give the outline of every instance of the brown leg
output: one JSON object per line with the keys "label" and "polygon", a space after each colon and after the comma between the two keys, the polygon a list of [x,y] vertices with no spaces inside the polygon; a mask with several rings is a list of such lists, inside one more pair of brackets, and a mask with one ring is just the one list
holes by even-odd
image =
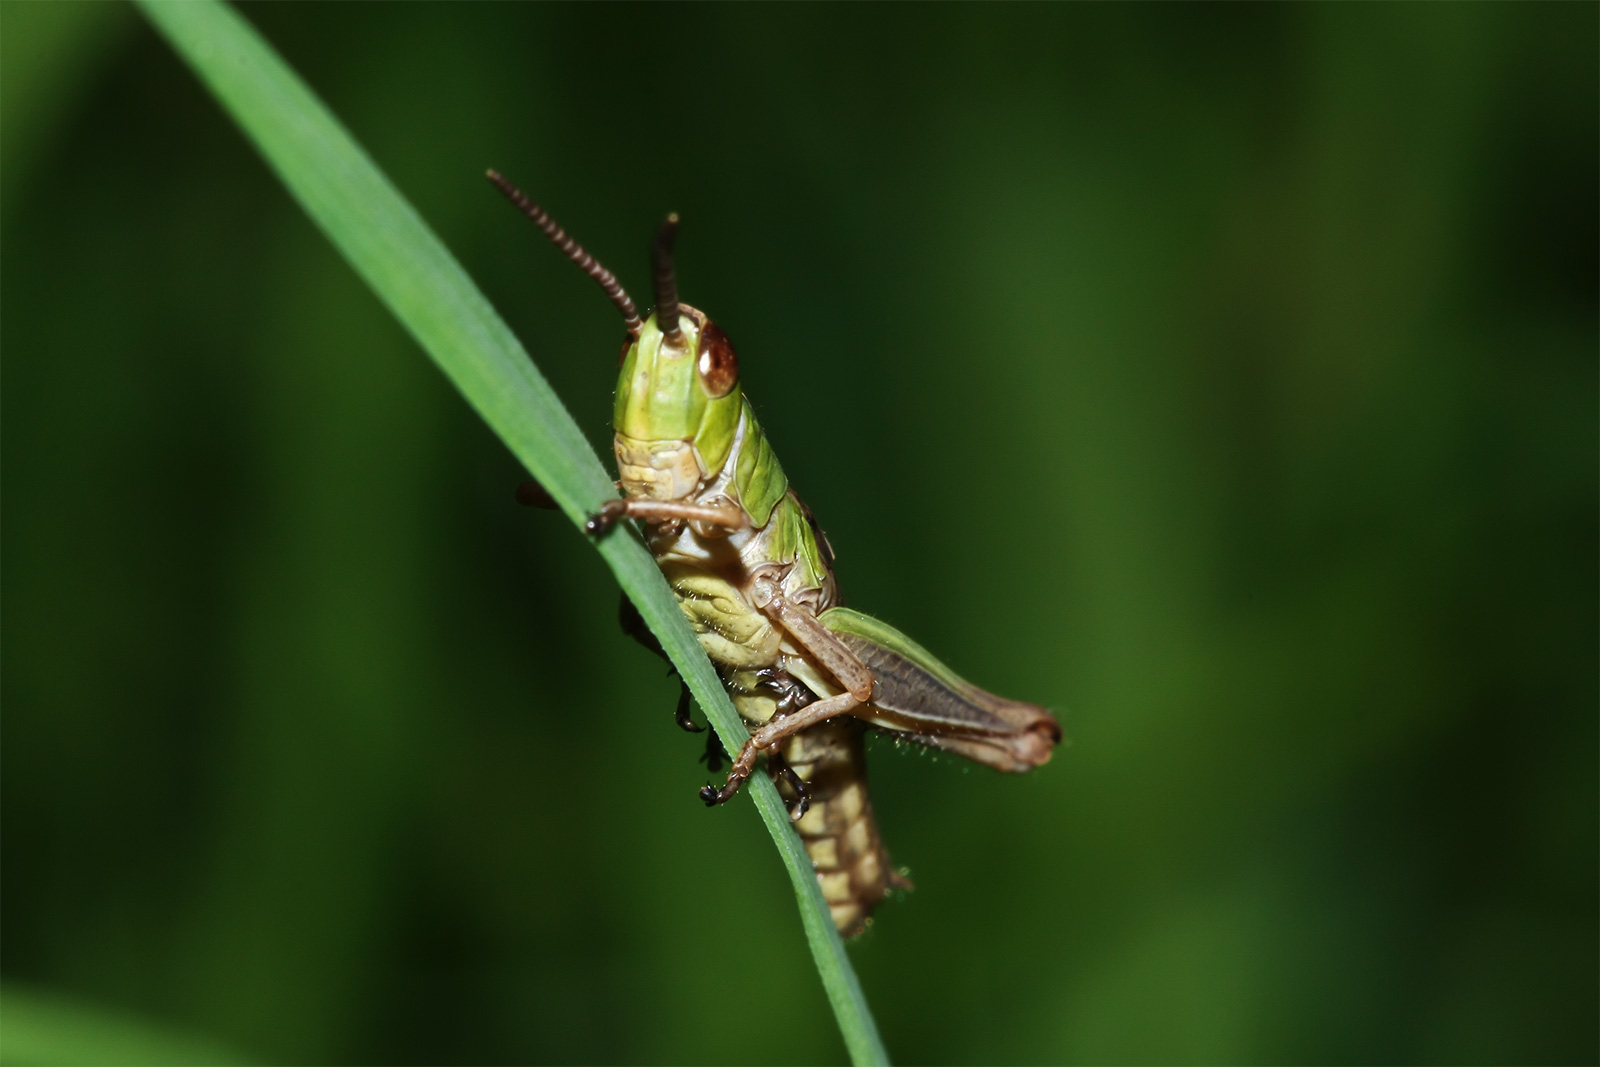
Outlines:
{"label": "brown leg", "polygon": [[596,537],[603,536],[623,517],[658,522],[672,520],[689,521],[728,531],[749,528],[749,518],[742,508],[734,506],[711,506],[686,504],[670,501],[615,499],[608,502],[585,523],[585,532]]}
{"label": "brown leg", "polygon": [[726,783],[720,790],[708,784],[700,792],[701,799],[709,806],[724,803],[735,795],[742,784],[751,774],[758,756],[790,736],[816,723],[850,711],[859,706],[862,702],[847,692],[816,702],[788,716],[773,720],[755,732],[742,748],[734,762]]}
{"label": "brown leg", "polygon": [[871,701],[874,685],[874,677],[870,669],[810,612],[789,600],[777,588],[776,583],[769,580],[759,583],[756,599],[759,608],[775,620],[861,704]]}

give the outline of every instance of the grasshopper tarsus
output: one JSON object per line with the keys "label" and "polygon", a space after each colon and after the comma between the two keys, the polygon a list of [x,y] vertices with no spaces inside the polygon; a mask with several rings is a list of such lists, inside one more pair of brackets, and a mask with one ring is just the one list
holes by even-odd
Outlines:
{"label": "grasshopper tarsus", "polygon": [[704,731],[705,727],[697,725],[691,720],[691,693],[686,683],[682,683],[680,678],[681,690],[675,713],[675,720],[677,725],[686,732],[699,733]]}
{"label": "grasshopper tarsus", "polygon": [[745,780],[749,777],[750,768],[736,760],[725,784],[720,789],[708,783],[699,792],[700,798],[709,808],[725,803],[736,795]]}
{"label": "grasshopper tarsus", "polygon": [[627,501],[622,499],[613,499],[605,503],[600,510],[589,517],[585,523],[584,528],[586,534],[597,539],[607,534],[618,521],[627,514]]}

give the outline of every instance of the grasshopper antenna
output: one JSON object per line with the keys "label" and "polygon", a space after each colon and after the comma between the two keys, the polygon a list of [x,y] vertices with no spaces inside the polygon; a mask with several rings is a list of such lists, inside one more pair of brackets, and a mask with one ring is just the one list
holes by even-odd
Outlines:
{"label": "grasshopper antenna", "polygon": [[501,175],[492,169],[487,172],[487,177],[508,200],[530,218],[557,247],[586,273],[598,282],[624,317],[626,331],[636,339],[642,328],[642,322],[633,302],[613,274],[589,254],[542,209]]}
{"label": "grasshopper antenna", "polygon": [[659,327],[667,344],[676,347],[681,343],[680,316],[674,275],[673,246],[680,217],[675,213],[670,213],[658,231],[652,251],[654,274],[654,289]]}

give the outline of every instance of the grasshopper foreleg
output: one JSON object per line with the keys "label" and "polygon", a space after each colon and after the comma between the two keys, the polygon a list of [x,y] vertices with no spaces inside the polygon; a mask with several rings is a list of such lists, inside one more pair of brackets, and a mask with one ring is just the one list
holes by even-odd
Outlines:
{"label": "grasshopper foreleg", "polygon": [[725,785],[720,790],[708,783],[699,794],[708,807],[723,803],[732,798],[754,770],[757,757],[799,731],[832,717],[847,713],[862,703],[851,693],[845,692],[816,702],[790,715],[773,720],[755,732],[743,746],[734,762]]}
{"label": "grasshopper foreleg", "polygon": [[697,528],[706,534],[725,533],[750,527],[750,519],[743,509],[730,503],[726,505],[702,505],[681,503],[674,501],[642,500],[621,498],[609,501],[585,523],[585,532],[595,537],[603,536],[619,521],[625,517],[653,522],[686,521],[696,524]]}

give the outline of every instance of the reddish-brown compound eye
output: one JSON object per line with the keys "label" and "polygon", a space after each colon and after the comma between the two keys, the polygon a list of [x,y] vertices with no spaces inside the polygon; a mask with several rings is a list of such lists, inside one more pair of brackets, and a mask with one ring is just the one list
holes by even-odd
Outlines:
{"label": "reddish-brown compound eye", "polygon": [[713,398],[720,398],[729,394],[738,382],[737,358],[731,342],[725,333],[713,323],[707,323],[700,335],[698,365],[698,371],[707,394]]}
{"label": "reddish-brown compound eye", "polygon": [[625,337],[619,352],[618,363],[619,370],[624,365],[628,353],[634,342],[632,334]]}

